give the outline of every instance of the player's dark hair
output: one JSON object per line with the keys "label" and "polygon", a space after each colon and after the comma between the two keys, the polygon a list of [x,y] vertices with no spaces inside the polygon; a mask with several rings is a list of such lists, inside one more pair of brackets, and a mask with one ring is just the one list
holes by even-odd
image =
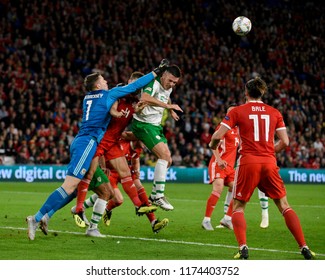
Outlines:
{"label": "player's dark hair", "polygon": [[249,80],[246,84],[245,87],[250,97],[255,98],[259,98],[263,96],[267,91],[268,88],[266,82],[263,80],[258,76],[253,79]]}
{"label": "player's dark hair", "polygon": [[94,88],[95,84],[99,78],[100,74],[101,73],[95,72],[97,73],[93,73],[86,76],[84,80],[84,85],[87,91],[92,91]]}
{"label": "player's dark hair", "polygon": [[177,78],[180,78],[181,76],[181,71],[179,67],[177,65],[173,64],[173,65],[168,66],[166,70],[166,71],[170,73]]}
{"label": "player's dark hair", "polygon": [[229,108],[238,106],[236,103],[232,103],[228,105],[226,109],[226,112]]}

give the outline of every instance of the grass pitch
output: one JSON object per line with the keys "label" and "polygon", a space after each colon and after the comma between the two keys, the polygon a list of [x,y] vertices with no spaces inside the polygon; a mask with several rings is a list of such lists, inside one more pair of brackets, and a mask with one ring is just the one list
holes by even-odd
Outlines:
{"label": "grass pitch", "polygon": [[[1,203],[0,210],[0,260],[7,260],[231,260],[238,249],[233,231],[226,229],[216,229],[212,231],[206,231],[201,228],[201,224],[205,210],[206,201],[211,191],[211,186],[203,184],[166,184],[166,194],[176,210],[169,212],[158,209],[156,215],[159,219],[166,218],[170,220],[169,225],[158,234],[153,234],[148,219],[144,216],[140,217],[136,216],[134,208],[126,194],[124,204],[114,210],[110,226],[106,227],[101,221],[99,225],[101,233],[107,235],[106,239],[85,237],[85,230],[77,227],[70,213],[70,208],[74,205],[75,200],[55,214],[52,218],[49,225],[50,231],[48,237],[38,230],[34,241],[29,241],[27,237],[27,225],[25,221],[26,216],[35,214],[52,191],[59,186],[59,183],[8,183],[0,182],[0,188]],[[250,260],[302,260],[296,242],[286,227],[282,217],[270,199],[269,206],[270,226],[266,229],[260,229],[261,210],[256,192],[247,206],[245,214],[247,222],[247,240],[250,251]],[[288,201],[299,216],[309,247],[316,252],[318,260],[325,260],[325,185],[287,185]],[[226,191],[226,187],[215,209],[212,218],[213,227],[218,224],[223,215],[223,204]],[[149,194],[150,184],[144,184]],[[92,212],[89,208],[87,215],[89,219]]]}

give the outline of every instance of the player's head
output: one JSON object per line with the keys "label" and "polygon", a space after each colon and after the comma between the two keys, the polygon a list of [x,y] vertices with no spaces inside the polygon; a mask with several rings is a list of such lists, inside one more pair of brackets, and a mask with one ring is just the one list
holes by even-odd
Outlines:
{"label": "player's head", "polygon": [[141,72],[137,71],[136,71],[132,73],[128,81],[128,83],[132,83],[133,82],[139,78],[145,75]]}
{"label": "player's head", "polygon": [[105,89],[107,90],[108,89],[107,82],[102,76],[100,73],[96,72],[86,76],[84,80],[84,85],[87,91],[91,91]]}
{"label": "player's head", "polygon": [[172,64],[174,65],[170,65],[162,75],[160,79],[161,84],[164,89],[167,90],[174,87],[178,82],[181,76],[181,72],[180,68],[176,65]]}
{"label": "player's head", "polygon": [[[129,84],[135,81],[141,77],[145,75],[142,72],[136,71],[132,73],[128,81],[128,85]],[[141,89],[138,90],[131,94],[134,96],[136,96],[140,94],[141,93]]]}
{"label": "player's head", "polygon": [[252,99],[260,99],[267,91],[267,85],[265,81],[263,80],[258,76],[253,79],[249,80],[245,85],[245,95],[246,95]]}
{"label": "player's head", "polygon": [[228,105],[226,112],[228,114],[231,110],[237,106],[237,104],[236,103],[232,103]]}

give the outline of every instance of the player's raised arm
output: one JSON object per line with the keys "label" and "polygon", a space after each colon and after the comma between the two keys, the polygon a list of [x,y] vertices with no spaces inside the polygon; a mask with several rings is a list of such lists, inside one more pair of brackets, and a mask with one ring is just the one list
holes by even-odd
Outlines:
{"label": "player's raised arm", "polygon": [[163,59],[158,67],[156,68],[151,72],[139,78],[133,82],[125,86],[114,88],[116,93],[113,93],[118,97],[122,97],[126,95],[134,92],[142,88],[159,75],[160,75],[166,70],[169,65],[169,61],[167,59]]}

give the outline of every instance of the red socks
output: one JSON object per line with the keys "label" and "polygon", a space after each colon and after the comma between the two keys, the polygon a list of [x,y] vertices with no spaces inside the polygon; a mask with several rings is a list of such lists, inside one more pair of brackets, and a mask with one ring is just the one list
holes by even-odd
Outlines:
{"label": "red socks", "polygon": [[126,176],[128,177],[121,178],[121,183],[124,190],[130,198],[135,206],[139,208],[142,204],[138,196],[138,194],[135,186],[131,177],[132,176]]}
{"label": "red socks", "polygon": [[244,216],[244,212],[240,211],[236,211],[232,213],[232,222],[235,235],[239,246],[246,245],[246,221]]}
{"label": "red socks", "polygon": [[220,198],[220,194],[214,191],[212,191],[209,198],[208,198],[206,206],[205,217],[211,217],[213,211],[217,203],[219,198]]}
{"label": "red socks", "polygon": [[[144,188],[143,187],[137,190],[140,201],[141,199],[142,204],[144,204],[148,206],[152,204],[149,203],[148,197]],[[148,213],[146,214],[150,222],[153,222],[156,218],[155,219],[155,214],[153,213]]]}
{"label": "red socks", "polygon": [[83,210],[83,204],[86,198],[87,193],[89,185],[91,181],[91,180],[86,179],[82,179],[78,185],[77,190],[77,196],[76,209],[76,213],[84,211]]}
{"label": "red socks", "polygon": [[300,221],[297,215],[293,209],[289,208],[288,208],[284,210],[282,214],[285,220],[287,226],[290,231],[294,237],[298,244],[300,248],[304,246],[306,246],[306,244]]}

